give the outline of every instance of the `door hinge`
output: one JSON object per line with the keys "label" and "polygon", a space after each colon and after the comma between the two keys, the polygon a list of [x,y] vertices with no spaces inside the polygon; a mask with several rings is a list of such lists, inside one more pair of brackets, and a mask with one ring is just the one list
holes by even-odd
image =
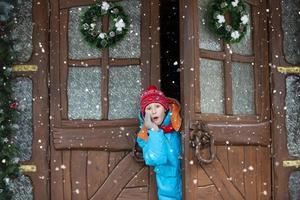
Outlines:
{"label": "door hinge", "polygon": [[36,165],[20,165],[19,169],[20,169],[21,172],[36,172],[37,170],[37,169]]}
{"label": "door hinge", "polygon": [[296,167],[296,168],[300,167],[300,160],[286,160],[284,161],[283,162],[283,167]]}
{"label": "door hinge", "polygon": [[300,72],[300,67],[298,66],[285,67],[283,66],[278,66],[277,68],[278,72],[286,74],[292,73],[299,74]]}
{"label": "door hinge", "polygon": [[34,72],[38,71],[38,66],[36,65],[13,65],[12,70],[12,71],[17,72],[19,71],[24,72],[29,71]]}

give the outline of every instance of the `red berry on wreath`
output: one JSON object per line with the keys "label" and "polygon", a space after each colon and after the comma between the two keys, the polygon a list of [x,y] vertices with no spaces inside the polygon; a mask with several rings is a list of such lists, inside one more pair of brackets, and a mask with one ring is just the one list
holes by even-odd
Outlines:
{"label": "red berry on wreath", "polygon": [[12,109],[16,109],[18,107],[18,103],[16,102],[12,102],[14,103],[10,104],[10,108]]}

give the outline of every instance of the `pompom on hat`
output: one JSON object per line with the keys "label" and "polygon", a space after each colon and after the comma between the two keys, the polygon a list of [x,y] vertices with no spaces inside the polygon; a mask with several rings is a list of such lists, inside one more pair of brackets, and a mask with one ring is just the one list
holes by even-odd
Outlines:
{"label": "pompom on hat", "polygon": [[162,105],[165,109],[166,110],[170,109],[169,108],[169,104],[166,97],[165,96],[162,91],[158,90],[155,86],[152,85],[147,88],[147,89],[143,91],[142,96],[141,94],[140,105],[141,111],[144,116],[145,112],[145,108],[148,107],[146,106],[152,103],[158,103]]}

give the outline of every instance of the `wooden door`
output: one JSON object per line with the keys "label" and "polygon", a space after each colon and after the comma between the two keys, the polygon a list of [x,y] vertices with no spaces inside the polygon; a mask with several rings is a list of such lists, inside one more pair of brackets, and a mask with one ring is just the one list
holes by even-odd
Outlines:
{"label": "wooden door", "polygon": [[300,152],[299,148],[300,144],[299,140],[300,124],[300,76],[300,62],[299,49],[300,45],[299,36],[299,14],[294,11],[299,10],[299,3],[292,1],[273,1],[270,6],[271,16],[270,26],[271,40],[271,61],[272,65],[271,69],[272,79],[272,109],[273,113],[272,118],[273,123],[272,127],[274,156],[273,165],[273,175],[274,179],[273,183],[274,199],[278,200],[285,199],[290,199],[292,200],[300,198],[299,182],[300,178],[299,165],[300,167]]}
{"label": "wooden door", "polygon": [[[228,200],[237,199],[271,199],[271,194],[270,114],[269,89],[269,77],[266,8],[267,1],[251,0],[245,0],[251,23],[246,36],[239,44],[228,45],[216,37],[207,29],[207,5],[213,1],[195,0],[182,0],[180,4],[181,62],[182,71],[181,82],[184,117],[184,149],[185,153],[184,162],[184,171],[185,199],[191,200],[202,199],[224,199]],[[190,144],[192,128],[198,121],[207,125],[210,134],[214,137],[216,149],[216,157],[213,162],[209,164],[199,163],[195,157],[195,151]],[[203,155],[208,154],[204,149]]]}
{"label": "wooden door", "polygon": [[[153,173],[141,163],[136,162],[130,153],[133,143],[130,136],[136,133],[138,126],[138,117],[139,97],[141,90],[151,84],[159,84],[159,37],[158,2],[145,0],[133,0],[117,1],[129,16],[131,23],[129,32],[125,39],[114,47],[101,50],[90,48],[83,40],[78,30],[79,16],[86,10],[89,5],[94,4],[94,0],[78,0],[74,1],[64,0],[52,0],[51,5],[51,28],[50,37],[51,42],[50,85],[51,151],[51,200],[63,199],[67,200],[86,199],[102,200],[107,199],[155,199],[155,191]],[[102,31],[107,31],[109,27],[109,20],[106,15],[100,22]]]}

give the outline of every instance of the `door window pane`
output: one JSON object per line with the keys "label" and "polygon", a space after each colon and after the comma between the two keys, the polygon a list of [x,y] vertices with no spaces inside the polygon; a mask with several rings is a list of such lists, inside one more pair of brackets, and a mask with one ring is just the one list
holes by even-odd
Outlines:
{"label": "door window pane", "polygon": [[[69,18],[68,35],[68,39],[69,45],[68,43],[69,58],[72,59],[85,59],[96,58],[100,58],[101,54],[100,50],[96,48],[89,46],[89,44],[84,40],[79,28],[80,20],[80,15],[81,15],[89,8],[86,6],[82,7],[71,8],[69,11]],[[101,29],[100,28],[101,24],[100,19],[96,27],[99,28],[99,34]]]}
{"label": "door window pane", "polygon": [[141,90],[141,81],[140,66],[129,66],[127,67],[113,67],[109,69],[109,111],[108,118],[111,119],[134,118],[138,116],[139,105],[139,101]]}
{"label": "door window pane", "polygon": [[251,30],[252,23],[251,12],[251,8],[248,3],[247,5],[245,2],[246,8],[247,13],[249,13],[248,18],[249,16],[249,24],[247,27],[247,32],[245,36],[241,41],[237,43],[231,44],[231,48],[233,52],[242,55],[252,55],[253,53],[252,36],[252,28]]}
{"label": "door window pane", "polygon": [[199,73],[200,81],[200,92],[201,96],[200,100],[201,106],[201,112],[204,113],[214,113],[223,114],[224,112],[224,80],[223,63],[222,61],[218,61],[205,59],[200,59],[200,75]]}
{"label": "door window pane", "polygon": [[213,2],[213,0],[198,0],[199,25],[199,48],[209,50],[217,51],[221,51],[221,41],[214,33],[209,30],[208,25],[208,15],[207,8],[209,4]]}
{"label": "door window pane", "polygon": [[140,32],[141,18],[140,9],[141,5],[140,0],[127,0],[117,3],[122,6],[124,10],[129,17],[130,25],[129,30],[127,34],[123,40],[119,42],[115,46],[110,48],[110,57],[119,58],[139,58],[140,56],[140,49],[141,37]]}
{"label": "door window pane", "polygon": [[251,64],[249,63],[241,63],[233,62],[232,65],[232,98],[233,104],[232,106],[233,110],[233,114],[253,114],[255,113],[254,108],[254,85],[253,68]]}
{"label": "door window pane", "polygon": [[289,155],[294,156],[300,156],[300,77],[298,76],[289,76],[286,80],[286,100],[285,98],[286,106],[286,117],[287,137],[287,144]]}
{"label": "door window pane", "polygon": [[298,0],[283,0],[285,1],[281,1],[282,9],[282,27],[284,35],[283,40],[284,49],[284,54],[287,61],[292,64],[299,65],[300,63],[300,19],[299,15],[300,5],[300,1]]}
{"label": "door window pane", "polygon": [[[20,62],[25,62],[29,61],[30,57],[31,57],[33,48],[32,43],[33,24],[32,23],[32,0],[23,0],[21,1],[16,1],[16,12],[15,20],[16,24],[17,25],[13,26],[12,33],[12,37],[15,41],[13,47],[16,52],[16,59]],[[46,48],[44,47],[42,46],[42,48]]]}
{"label": "door window pane", "polygon": [[290,196],[290,200],[299,200],[300,198],[300,171],[295,171],[293,172],[292,172],[289,178],[289,188]]}
{"label": "door window pane", "polygon": [[67,89],[68,97],[68,115],[69,119],[100,119],[101,117],[101,75],[101,69],[98,67],[90,67],[86,68],[82,67],[69,67],[68,86],[68,91]]}
{"label": "door window pane", "polygon": [[30,159],[32,155],[32,137],[33,133],[32,126],[32,80],[28,78],[27,78],[19,77],[21,78],[17,78],[12,81],[13,97],[18,103],[19,104],[18,109],[20,113],[16,119],[16,123],[12,125],[15,129],[16,127],[15,143],[18,147],[20,150],[20,161],[25,161],[30,160]]}

